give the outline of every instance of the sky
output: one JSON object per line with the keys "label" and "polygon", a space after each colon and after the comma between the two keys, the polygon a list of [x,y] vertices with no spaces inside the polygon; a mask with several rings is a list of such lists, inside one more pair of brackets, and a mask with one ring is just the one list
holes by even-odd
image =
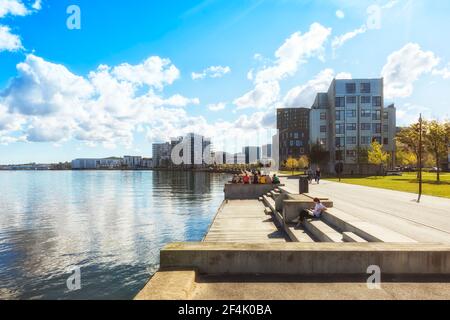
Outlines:
{"label": "sky", "polygon": [[333,78],[385,78],[385,104],[396,103],[398,125],[408,125],[418,118],[419,113],[430,119],[448,120],[450,95],[450,48],[448,41],[450,2],[445,0],[346,0],[150,0],[94,0],[0,0],[0,164],[39,162],[44,163],[69,161],[76,158],[134,155],[152,156],[152,143],[193,132],[211,137],[216,150],[235,152],[245,145],[263,144],[269,142],[275,126],[275,109],[287,107],[310,107],[317,92],[326,91]]}

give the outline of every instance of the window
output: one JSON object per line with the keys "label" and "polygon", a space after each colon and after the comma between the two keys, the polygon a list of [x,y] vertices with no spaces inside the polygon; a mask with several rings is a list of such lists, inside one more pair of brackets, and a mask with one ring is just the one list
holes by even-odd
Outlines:
{"label": "window", "polygon": [[389,126],[387,125],[383,125],[383,132],[385,132],[385,133],[389,131]]}
{"label": "window", "polygon": [[367,136],[362,136],[361,139],[361,144],[366,145],[372,144],[371,143],[371,137]]}
{"label": "window", "polygon": [[371,130],[371,124],[369,123],[361,123],[361,130]]}
{"label": "window", "polygon": [[352,94],[356,93],[356,84],[354,83],[346,83],[346,93],[348,94]]}
{"label": "window", "polygon": [[356,118],[357,114],[357,111],[355,110],[347,110],[346,113],[346,117],[349,118]]}
{"label": "window", "polygon": [[[376,134],[381,134],[381,124],[373,124],[373,133]],[[380,142],[381,144],[381,141]]]}
{"label": "window", "polygon": [[361,96],[361,103],[364,104],[370,104],[371,102],[371,96]]}
{"label": "window", "polygon": [[298,132],[295,132],[294,134],[294,138],[297,139],[299,138],[299,136]]}
{"label": "window", "polygon": [[383,144],[386,145],[390,144],[389,143],[389,139],[388,138],[384,138]]}
{"label": "window", "polygon": [[336,121],[344,121],[344,113],[345,115],[344,111],[336,111]]}
{"label": "window", "polygon": [[384,112],[383,114],[383,118],[384,120],[388,120],[389,116],[388,112]]}
{"label": "window", "polygon": [[355,158],[356,156],[356,150],[347,150],[346,153],[347,157]]}
{"label": "window", "polygon": [[356,104],[356,96],[348,96],[346,100],[347,102],[347,104]]}
{"label": "window", "polygon": [[341,161],[345,160],[343,158],[343,151],[336,151],[335,156],[336,154],[336,159],[337,161]]}
{"label": "window", "polygon": [[373,101],[372,99],[373,105],[375,107],[381,107],[382,105],[382,101],[381,97],[377,96],[373,97]]}
{"label": "window", "polygon": [[325,112],[321,112],[320,115],[320,120],[327,120],[327,113]]}
{"label": "window", "polygon": [[336,97],[335,101],[336,107],[337,108],[344,108],[345,106],[345,97]]}
{"label": "window", "polygon": [[371,110],[362,110],[361,113],[361,117],[366,118],[371,117],[372,113]]}
{"label": "window", "polygon": [[346,126],[346,130],[349,131],[356,131],[357,129],[357,124],[355,123],[348,123]]}
{"label": "window", "polygon": [[381,137],[373,137],[372,142],[379,142],[377,143],[382,144],[382,140]]}
{"label": "window", "polygon": [[320,132],[322,133],[326,133],[327,131],[327,126],[320,126]]}
{"label": "window", "polygon": [[290,146],[293,147],[294,145],[294,140],[290,140]]}
{"label": "window", "polygon": [[372,115],[372,120],[381,120],[381,111],[377,110],[378,111],[374,111]]}
{"label": "window", "polygon": [[347,145],[356,145],[357,141],[356,137],[347,137]]}
{"label": "window", "polygon": [[303,141],[299,140],[296,140],[296,146],[298,147],[302,147],[303,145]]}
{"label": "window", "polygon": [[305,154],[305,149],[304,148],[300,148],[299,152],[300,150],[300,154]]}
{"label": "window", "polygon": [[369,83],[361,83],[360,86],[360,92],[363,93],[370,93],[371,91],[371,84]]}
{"label": "window", "polygon": [[336,124],[336,134],[345,134],[345,125],[343,124]]}
{"label": "window", "polygon": [[336,146],[337,148],[344,147],[345,145],[345,141],[344,137],[336,137],[335,142],[336,140]]}

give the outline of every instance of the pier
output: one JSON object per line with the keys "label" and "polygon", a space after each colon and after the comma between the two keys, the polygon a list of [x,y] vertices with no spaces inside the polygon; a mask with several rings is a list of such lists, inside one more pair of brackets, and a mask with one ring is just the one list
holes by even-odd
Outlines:
{"label": "pier", "polygon": [[[172,243],[162,249],[160,255],[160,269],[135,299],[141,300],[190,299],[450,299],[450,244],[445,241],[448,235],[444,232],[432,234],[425,226],[416,236],[400,232],[405,228],[398,223],[390,227],[379,223],[345,207],[324,192],[320,193],[319,188],[313,188],[312,193],[299,195],[296,191],[296,182],[285,179],[282,186],[238,185],[225,185],[225,198],[202,242],[196,243]],[[329,210],[319,219],[307,219],[301,227],[297,227],[296,219],[301,209],[313,208],[313,196],[318,196]],[[383,283],[380,290],[370,290],[366,284],[369,266],[378,266],[382,273]],[[421,241],[426,234],[429,241]]]}

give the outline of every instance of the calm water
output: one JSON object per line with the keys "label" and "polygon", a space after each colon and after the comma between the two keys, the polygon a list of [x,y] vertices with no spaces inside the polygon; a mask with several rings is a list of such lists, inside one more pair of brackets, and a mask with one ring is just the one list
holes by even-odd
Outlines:
{"label": "calm water", "polygon": [[[158,267],[160,248],[169,242],[180,241],[200,241],[205,234],[223,198],[223,185],[228,176],[219,174],[168,172],[76,172],[66,171],[62,172],[0,172],[0,299],[132,299]],[[72,275],[67,272],[69,266],[79,266],[81,271],[81,290],[69,292],[65,281]]]}

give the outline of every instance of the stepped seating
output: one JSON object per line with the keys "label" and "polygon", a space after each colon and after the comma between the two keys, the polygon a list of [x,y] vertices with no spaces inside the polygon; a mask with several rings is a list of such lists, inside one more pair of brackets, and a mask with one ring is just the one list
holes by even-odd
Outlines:
{"label": "stepped seating", "polygon": [[415,243],[416,241],[410,238],[389,229],[359,219],[335,208],[329,208],[322,216],[322,220],[344,232],[351,232],[369,242],[377,242],[400,243]]}
{"label": "stepped seating", "polygon": [[351,232],[343,232],[343,241],[346,242],[364,243],[367,243],[368,241]]}
{"label": "stepped seating", "polygon": [[291,241],[296,242],[304,242],[311,243],[316,241],[308,234],[308,232],[303,228],[297,228],[293,225],[290,225],[285,228],[286,233],[291,240]]}
{"label": "stepped seating", "polygon": [[273,212],[277,211],[275,209],[275,206],[276,208],[275,201],[273,199],[266,196],[263,196],[263,200],[266,206],[267,207]]}
{"label": "stepped seating", "polygon": [[342,234],[321,220],[319,219],[306,219],[304,222],[304,228],[317,239],[321,242],[331,242],[338,243],[343,242],[343,238]]}

